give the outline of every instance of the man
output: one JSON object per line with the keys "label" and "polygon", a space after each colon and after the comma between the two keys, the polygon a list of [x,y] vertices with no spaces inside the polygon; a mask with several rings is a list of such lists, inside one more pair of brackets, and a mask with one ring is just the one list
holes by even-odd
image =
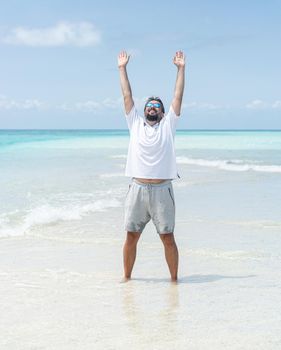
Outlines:
{"label": "man", "polygon": [[175,214],[175,205],[171,180],[177,178],[176,160],[174,146],[174,139],[177,121],[180,115],[182,101],[184,89],[185,71],[185,57],[182,51],[177,51],[173,60],[177,68],[177,75],[174,96],[169,112],[165,114],[164,105],[159,97],[150,97],[146,102],[144,108],[144,117],[140,116],[135,107],[126,67],[131,57],[123,50],[118,57],[118,64],[127,122],[130,132],[130,140],[126,168],[126,176],[133,178],[126,198],[125,211],[125,223],[127,235],[123,250],[124,276],[125,281],[130,279],[136,256],[137,243],[144,228],[148,221],[152,220],[164,245],[165,255],[172,281],[177,281],[178,267],[178,251],[174,236]]}

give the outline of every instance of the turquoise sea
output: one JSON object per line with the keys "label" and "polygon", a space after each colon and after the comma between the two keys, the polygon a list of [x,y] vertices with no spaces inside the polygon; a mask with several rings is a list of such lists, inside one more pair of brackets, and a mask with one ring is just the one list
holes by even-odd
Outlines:
{"label": "turquoise sea", "polygon": [[[122,231],[122,205],[129,181],[124,175],[124,170],[129,137],[128,130],[0,130],[0,237],[7,238],[17,236],[42,234],[55,231],[56,237],[62,237],[63,232],[77,223],[79,236],[87,235],[87,227],[82,224],[93,218],[98,218],[101,232],[108,232],[110,227],[116,227],[116,232]],[[252,223],[254,225],[280,225],[281,189],[281,131],[192,131],[178,130],[176,137],[177,159],[180,178],[174,182],[177,199],[177,213],[179,220],[194,218]]]}

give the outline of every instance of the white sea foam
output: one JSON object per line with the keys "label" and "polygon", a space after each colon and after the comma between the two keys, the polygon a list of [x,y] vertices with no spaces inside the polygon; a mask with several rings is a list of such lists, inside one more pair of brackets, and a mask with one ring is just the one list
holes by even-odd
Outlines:
{"label": "white sea foam", "polygon": [[114,155],[110,156],[110,158],[117,159],[126,159],[127,157],[127,155],[125,154],[121,154],[119,155]]}
{"label": "white sea foam", "polygon": [[126,138],[114,139],[114,142],[110,142],[107,138],[102,138],[98,139],[89,137],[89,138],[83,137],[85,138],[74,138],[68,139],[48,140],[44,141],[34,141],[23,143],[16,143],[9,146],[13,149],[51,149],[66,150],[64,149],[73,150],[80,150],[99,149],[103,148],[104,149],[114,149],[118,148],[122,149],[127,147]]}
{"label": "white sea foam", "polygon": [[215,160],[197,159],[185,157],[177,157],[177,163],[180,164],[196,165],[200,166],[211,167],[229,171],[236,171],[240,172],[247,171],[268,172],[273,173],[281,173],[281,165],[263,165],[255,164],[243,163],[243,161],[237,160]]}
{"label": "white sea foam", "polygon": [[211,150],[239,150],[243,151],[248,150],[280,150],[281,145],[280,132],[233,132],[229,131],[223,132],[194,132],[183,134],[179,130],[176,140],[176,148],[190,150],[190,149]]}
{"label": "white sea foam", "polygon": [[62,221],[81,220],[86,215],[92,212],[104,211],[109,208],[121,206],[121,202],[115,198],[109,199],[111,200],[105,199],[98,200],[94,202],[82,205],[64,206],[53,206],[48,204],[39,206],[32,209],[23,216],[20,220],[16,220],[22,222],[15,224],[9,217],[9,213],[2,217],[0,223],[0,237],[8,237],[21,236],[23,235],[36,226],[41,226],[53,224]]}

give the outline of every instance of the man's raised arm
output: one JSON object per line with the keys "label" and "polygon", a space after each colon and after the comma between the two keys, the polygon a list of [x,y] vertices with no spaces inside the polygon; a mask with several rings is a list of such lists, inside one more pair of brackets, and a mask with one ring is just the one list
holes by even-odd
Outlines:
{"label": "man's raised arm", "polygon": [[120,80],[122,92],[124,100],[124,104],[126,113],[127,115],[131,111],[134,104],[134,101],[133,101],[131,88],[127,73],[126,67],[129,61],[130,57],[125,51],[123,51],[119,53],[118,58],[118,65],[120,76]]}
{"label": "man's raised arm", "polygon": [[177,51],[173,61],[174,63],[177,67],[178,68],[176,81],[175,88],[174,98],[172,102],[172,106],[174,110],[176,115],[179,116],[181,111],[181,107],[184,89],[185,79],[185,57],[183,52],[181,51]]}

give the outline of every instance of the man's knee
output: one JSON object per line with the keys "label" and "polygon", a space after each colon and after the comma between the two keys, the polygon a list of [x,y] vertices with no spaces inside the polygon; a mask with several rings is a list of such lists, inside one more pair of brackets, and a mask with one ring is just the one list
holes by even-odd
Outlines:
{"label": "man's knee", "polygon": [[136,245],[139,239],[141,234],[138,232],[132,232],[128,231],[127,234],[126,243],[131,246],[132,246]]}
{"label": "man's knee", "polygon": [[172,233],[168,233],[166,234],[160,234],[160,237],[163,243],[166,247],[170,247],[175,245],[176,243],[175,244],[174,234]]}

